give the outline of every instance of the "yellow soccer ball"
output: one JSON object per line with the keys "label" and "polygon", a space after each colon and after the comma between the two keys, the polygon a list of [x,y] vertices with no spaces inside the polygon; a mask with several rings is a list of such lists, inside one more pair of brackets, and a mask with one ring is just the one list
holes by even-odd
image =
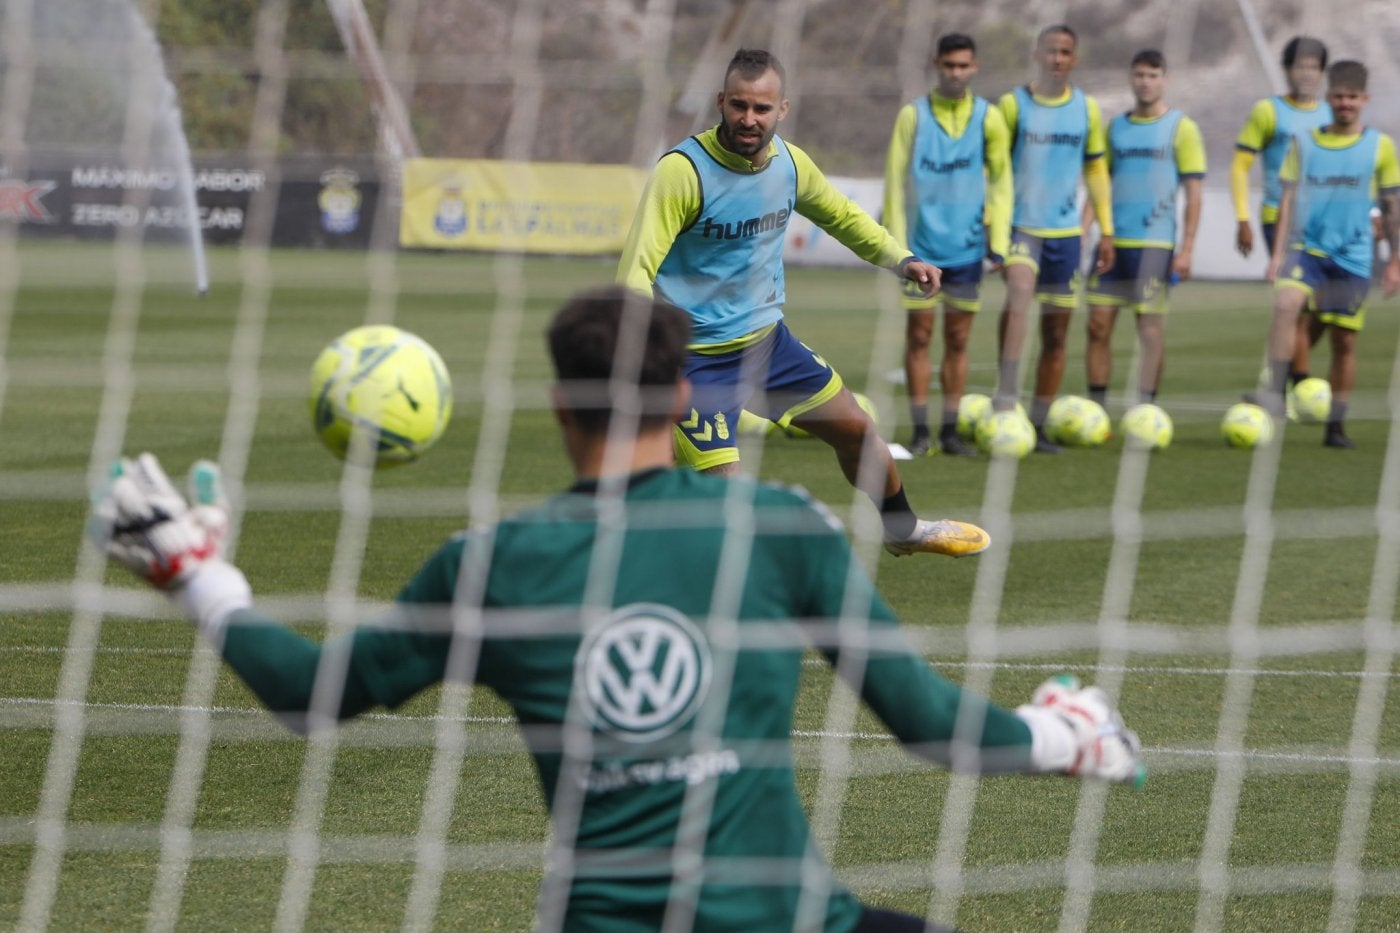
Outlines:
{"label": "yellow soccer ball", "polygon": [[1111,422],[1106,412],[1100,404],[1088,398],[1071,395],[1058,398],[1048,408],[1045,426],[1046,434],[1052,442],[1072,447],[1094,447],[1103,444],[1111,435]]}
{"label": "yellow soccer ball", "polygon": [[1127,446],[1139,449],[1162,450],[1170,445],[1173,435],[1173,423],[1168,414],[1159,406],[1149,403],[1143,403],[1134,406],[1125,413],[1120,423],[1120,428]]}
{"label": "yellow soccer ball", "polygon": [[1227,445],[1238,448],[1250,448],[1272,442],[1274,429],[1272,418],[1266,410],[1259,405],[1246,402],[1241,402],[1229,407],[1221,423],[1221,435]]}
{"label": "yellow soccer ball", "polygon": [[395,466],[416,460],[440,438],[452,414],[452,392],[447,369],[436,349],[420,338],[399,328],[386,325],[366,325],[336,337],[317,357],[311,369],[309,406],[314,432],[333,454],[379,468]]}
{"label": "yellow soccer ball", "polygon": [[957,433],[966,440],[975,440],[979,423],[993,411],[992,399],[984,394],[972,393],[962,395],[959,402],[957,424]]}
{"label": "yellow soccer ball", "polygon": [[1317,377],[1309,377],[1298,382],[1288,393],[1288,413],[1293,420],[1305,423],[1319,423],[1327,420],[1331,411],[1332,394],[1330,384],[1327,380]]}
{"label": "yellow soccer ball", "polygon": [[997,458],[1023,459],[1034,449],[1036,442],[1035,429],[1024,413],[1018,410],[992,411],[977,424],[976,445],[984,452]]}

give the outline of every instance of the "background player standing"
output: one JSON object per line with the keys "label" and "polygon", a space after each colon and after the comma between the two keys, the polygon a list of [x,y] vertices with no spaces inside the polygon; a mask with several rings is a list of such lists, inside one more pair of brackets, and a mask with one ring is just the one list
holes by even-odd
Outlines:
{"label": "background player standing", "polygon": [[1019,393],[1020,366],[1032,300],[1041,302],[1041,347],[1031,411],[1039,452],[1057,453],[1061,449],[1044,435],[1045,416],[1059,389],[1065,365],[1065,344],[1070,314],[1079,299],[1081,232],[1078,191],[1081,174],[1102,233],[1092,270],[1101,274],[1113,265],[1114,233],[1107,169],[1102,159],[1106,145],[1099,104],[1068,81],[1077,60],[1077,35],[1067,24],[1044,28],[1037,40],[1034,56],[1038,71],[1035,80],[1004,95],[998,102],[1011,133],[1014,200],[1011,243],[1005,266],[1006,302],[999,321],[999,373],[995,404],[998,409],[1013,408]]}
{"label": "background player standing", "polygon": [[985,550],[990,539],[984,530],[965,522],[920,520],[912,510],[894,460],[872,421],[828,362],[797,340],[784,323],[785,282],[783,252],[786,225],[793,211],[803,214],[864,260],[895,271],[930,296],[938,291],[940,269],[916,258],[861,208],[834,187],[804,152],[776,135],[776,128],[788,111],[783,66],[767,51],[740,49],[729,63],[717,101],[721,120],[716,127],[684,141],[660,159],[644,191],[625,244],[617,274],[618,281],[648,295],[654,292],[692,315],[693,333],[686,373],[694,387],[690,414],[680,419],[675,432],[678,459],[697,469],[733,475],[739,468],[737,424],[744,407],[774,422],[795,424],[833,447],[847,481],[869,495],[881,512],[886,550],[897,555],[925,552],[961,556]]}
{"label": "background player standing", "polygon": [[1282,186],[1277,237],[1266,274],[1276,284],[1269,342],[1269,388],[1261,399],[1276,417],[1283,415],[1287,380],[1299,331],[1298,321],[1305,311],[1331,335],[1331,369],[1332,403],[1324,437],[1325,446],[1340,448],[1355,447],[1343,428],[1355,375],[1355,340],[1365,321],[1365,301],[1371,282],[1374,247],[1371,212],[1373,197],[1379,197],[1390,254],[1382,275],[1382,291],[1388,298],[1400,290],[1400,167],[1393,138],[1361,124],[1362,109],[1367,101],[1367,68],[1357,61],[1338,61],[1329,69],[1327,99],[1333,117],[1327,126],[1298,135],[1279,172]]}
{"label": "background player standing", "polygon": [[[1328,50],[1320,40],[1305,36],[1296,36],[1285,45],[1281,58],[1288,93],[1261,99],[1255,103],[1238,136],[1230,171],[1230,190],[1237,220],[1236,244],[1241,255],[1248,257],[1253,250],[1254,238],[1249,218],[1248,176],[1256,156],[1262,156],[1263,196],[1260,211],[1260,227],[1267,255],[1273,255],[1282,189],[1279,172],[1294,137],[1328,123],[1332,115],[1327,104],[1318,100],[1328,60]],[[1309,369],[1309,347],[1321,334],[1308,335],[1308,320],[1301,318],[1289,383],[1295,384],[1308,376]]]}
{"label": "background player standing", "polygon": [[[1201,187],[1207,164],[1200,127],[1180,110],[1169,109],[1163,98],[1167,77],[1165,58],[1158,49],[1139,50],[1130,63],[1130,82],[1135,100],[1134,108],[1109,122],[1107,162],[1112,182],[1115,259],[1111,270],[1091,276],[1088,285],[1086,367],[1089,397],[1104,405],[1111,377],[1112,358],[1111,337],[1119,310],[1126,307],[1135,313],[1139,346],[1138,402],[1154,402],[1160,386],[1164,356],[1165,319],[1169,288],[1174,280],[1188,278],[1201,210]],[[1177,238],[1177,190],[1186,193],[1181,236]]]}
{"label": "background player standing", "polygon": [[[229,519],[207,481],[199,505],[190,510],[151,455],[122,462],[95,501],[93,530],[106,552],[146,579],[168,581],[166,590],[264,704],[299,729],[326,727],[376,706],[395,707],[441,680],[486,684],[511,706],[521,724],[551,813],[550,859],[539,902],[539,930],[778,930],[883,933],[925,931],[924,919],[866,907],[838,880],[815,847],[795,782],[790,739],[805,646],[818,647],[842,672],[899,739],[922,757],[970,771],[1045,771],[1138,783],[1144,778],[1138,744],[1100,690],[1053,678],[1013,714],[940,678],[908,643],[829,512],[799,492],[741,477],[726,479],[673,468],[671,423],[690,403],[682,371],[689,327],[686,314],[620,287],[579,295],[556,314],[547,337],[559,381],[551,388],[555,414],[577,479],[571,489],[510,520],[453,537],[438,549],[399,593],[395,614],[322,647],[255,611],[245,576],[219,555]],[[344,672],[340,691],[323,689],[331,669]]]}
{"label": "background player standing", "polygon": [[939,371],[942,407],[938,443],[943,453],[976,457],[976,447],[957,434],[958,406],[968,378],[968,341],[975,313],[980,309],[984,259],[995,270],[1001,267],[1008,248],[1012,190],[1008,131],[1000,110],[968,91],[977,70],[976,46],[971,36],[952,32],[939,38],[934,63],[938,81],[930,94],[905,105],[898,113],[887,152],[883,213],[884,226],[910,251],[942,268],[941,293],[929,297],[907,282],[903,301],[907,310],[905,371],[913,430],[909,451],[919,457],[932,447],[928,410],[931,369],[929,354],[936,304],[943,303],[943,355]]}

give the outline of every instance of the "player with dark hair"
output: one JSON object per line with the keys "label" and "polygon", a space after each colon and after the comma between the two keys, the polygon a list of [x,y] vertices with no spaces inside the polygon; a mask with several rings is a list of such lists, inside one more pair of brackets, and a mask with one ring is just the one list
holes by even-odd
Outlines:
{"label": "player with dark hair", "polygon": [[980,310],[983,264],[999,270],[1008,248],[1012,191],[1008,131],[1000,110],[968,91],[977,69],[976,46],[971,36],[954,32],[939,37],[933,64],[938,78],[931,93],[903,106],[896,117],[886,157],[883,222],[898,241],[943,270],[940,295],[926,296],[907,284],[903,301],[907,310],[905,370],[913,432],[909,449],[916,456],[929,452],[933,444],[929,424],[930,347],[937,303],[943,304],[943,354],[939,372],[942,406],[937,446],[945,453],[976,456],[976,448],[957,433],[958,407],[968,376],[968,342],[975,313]]}
{"label": "player with dark hair", "polygon": [[1030,414],[1037,433],[1036,451],[1056,454],[1061,449],[1045,436],[1044,423],[1049,407],[1059,390],[1065,365],[1065,346],[1070,316],[1079,299],[1081,234],[1078,187],[1082,175],[1101,234],[1092,269],[1101,274],[1113,266],[1114,232],[1107,168],[1102,158],[1107,148],[1099,103],[1068,81],[1077,60],[1077,35],[1070,26],[1056,23],[1038,35],[1034,55],[1038,74],[1032,82],[1004,95],[998,103],[1010,131],[1014,193],[1011,241],[1004,271],[1007,293],[999,324],[999,376],[994,404],[998,410],[1014,408],[1019,394],[1020,366],[1032,300],[1039,300],[1041,347]]}
{"label": "player with dark hair", "polygon": [[[1126,307],[1135,313],[1139,347],[1138,402],[1154,402],[1161,384],[1168,291],[1173,281],[1189,277],[1201,206],[1201,186],[1207,165],[1200,127],[1180,110],[1169,108],[1163,98],[1167,79],[1166,61],[1160,50],[1144,49],[1134,55],[1130,64],[1130,81],[1135,101],[1133,109],[1109,121],[1107,162],[1112,182],[1115,259],[1112,269],[1089,278],[1086,365],[1089,397],[1104,405],[1112,372],[1112,334],[1119,310]],[[1179,239],[1177,232],[1177,191],[1185,194],[1184,218]]]}
{"label": "player with dark hair", "polygon": [[551,391],[555,413],[577,479],[570,489],[513,518],[450,538],[400,591],[392,615],[322,646],[258,613],[244,575],[220,556],[227,519],[206,467],[191,509],[150,454],[120,464],[96,501],[92,529],[106,553],[165,590],[263,703],[296,729],[323,728],[377,706],[393,708],[442,680],[487,685],[513,707],[532,755],[552,817],[549,866],[539,900],[538,929],[578,931],[731,930],[924,931],[923,919],[865,907],[837,880],[815,846],[796,787],[790,740],[805,646],[817,646],[913,754],[964,771],[1056,772],[1140,784],[1145,777],[1137,742],[1100,690],[1055,677],[1013,714],[942,679],[909,644],[830,513],[797,489],[673,468],[671,423],[690,403],[683,371],[690,326],[685,313],[617,286],[579,295],[557,313],[548,332],[559,381]]}
{"label": "player with dark hair", "polygon": [[[1249,214],[1249,173],[1256,157],[1262,156],[1263,196],[1260,209],[1260,226],[1267,253],[1273,254],[1282,188],[1278,174],[1294,137],[1329,123],[1332,116],[1328,105],[1318,98],[1328,61],[1328,50],[1320,40],[1306,36],[1294,36],[1284,47],[1280,57],[1288,92],[1259,100],[1255,103],[1239,133],[1230,171],[1230,186],[1237,222],[1236,242],[1238,251],[1247,258],[1253,251],[1254,239]],[[1306,331],[1307,321],[1300,317],[1300,328],[1289,380],[1293,385],[1309,376],[1309,348],[1314,339]]]}
{"label": "player with dark hair", "polygon": [[1362,111],[1368,99],[1366,67],[1357,61],[1338,61],[1329,69],[1327,95],[1331,116],[1329,124],[1297,136],[1280,169],[1281,194],[1276,239],[1266,274],[1275,284],[1273,313],[1269,339],[1268,386],[1259,399],[1277,418],[1285,411],[1285,393],[1300,331],[1299,318],[1306,316],[1311,327],[1331,333],[1331,403],[1323,444],[1336,448],[1355,447],[1344,426],[1355,375],[1355,342],[1365,320],[1365,300],[1371,284],[1374,244],[1371,211],[1374,198],[1379,198],[1390,255],[1381,278],[1383,294],[1389,297],[1400,291],[1400,168],[1393,138],[1362,124]]}
{"label": "player with dark hair", "polygon": [[828,181],[805,152],[776,135],[777,127],[788,111],[782,67],[766,50],[740,49],[729,64],[717,100],[720,122],[708,131],[687,139],[661,157],[640,200],[618,267],[617,280],[645,294],[657,294],[691,313],[694,327],[687,375],[693,386],[692,405],[674,431],[679,460],[697,469],[731,475],[739,470],[738,418],[744,408],[783,425],[793,424],[832,446],[846,479],[867,494],[880,509],[886,550],[897,555],[925,552],[961,556],[982,552],[991,541],[984,530],[960,520],[919,520],[908,501],[900,474],[874,423],[829,363],[790,333],[784,321],[785,282],[783,256],[786,227],[794,211],[808,218],[861,258],[894,271],[929,297],[938,291],[941,270],[909,253],[893,236]]}

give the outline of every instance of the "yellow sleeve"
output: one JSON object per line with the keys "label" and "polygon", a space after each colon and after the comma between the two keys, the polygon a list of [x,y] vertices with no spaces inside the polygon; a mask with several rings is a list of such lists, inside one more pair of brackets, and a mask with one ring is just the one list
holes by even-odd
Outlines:
{"label": "yellow sleeve", "polygon": [[1300,176],[1300,162],[1301,158],[1298,144],[1295,140],[1289,146],[1279,172],[1279,179],[1285,186],[1296,185]]}
{"label": "yellow sleeve", "polygon": [[1249,220],[1248,187],[1248,176],[1255,158],[1254,152],[1246,149],[1236,149],[1232,159],[1230,171],[1230,191],[1237,221],[1244,222]]}
{"label": "yellow sleeve", "polygon": [[1085,143],[1085,161],[1102,158],[1107,151],[1107,139],[1101,113],[1101,109],[1096,99],[1091,96],[1085,95],[1088,124],[1088,131]]}
{"label": "yellow sleeve", "polygon": [[907,217],[907,188],[908,170],[917,123],[916,110],[914,104],[905,104],[897,114],[887,152],[884,180],[884,195],[881,219],[885,227],[900,244],[908,246]]}
{"label": "yellow sleeve", "polygon": [[1007,92],[999,99],[997,106],[1003,116],[1008,132],[1009,140],[1014,141],[1017,131],[1019,115],[1019,110],[1015,93]]}
{"label": "yellow sleeve", "polygon": [[859,257],[881,267],[892,269],[911,254],[892,235],[857,204],[832,185],[805,152],[789,142],[787,146],[795,163],[797,175],[797,200],[795,211],[812,221]]}
{"label": "yellow sleeve", "polygon": [[1236,141],[1236,148],[1254,153],[1261,151],[1272,141],[1276,128],[1276,116],[1272,99],[1266,98],[1256,102],[1241,129]]}
{"label": "yellow sleeve", "polygon": [[1103,237],[1112,237],[1115,231],[1112,215],[1111,184],[1107,162],[1104,156],[1107,150],[1106,140],[1100,109],[1095,99],[1086,95],[1086,101],[1089,123],[1085,150],[1084,183]]}
{"label": "yellow sleeve", "polygon": [[644,190],[626,239],[616,275],[616,281],[649,296],[659,268],[665,259],[678,235],[698,217],[701,201],[699,178],[689,160],[681,153],[671,152],[660,159]]}
{"label": "yellow sleeve", "polygon": [[1397,151],[1393,138],[1382,132],[1378,146],[1375,175],[1375,181],[1378,191],[1400,187],[1400,162],[1397,158]]}
{"label": "yellow sleeve", "polygon": [[1178,122],[1174,140],[1174,153],[1178,174],[1183,177],[1196,177],[1205,176],[1207,169],[1207,159],[1202,135],[1198,124],[1188,116],[1183,115]]}
{"label": "yellow sleeve", "polygon": [[1013,179],[1010,158],[1010,134],[1002,111],[996,107],[988,107],[984,121],[986,192],[984,219],[987,229],[989,251],[1005,259],[1009,251],[1010,231],[1013,203]]}

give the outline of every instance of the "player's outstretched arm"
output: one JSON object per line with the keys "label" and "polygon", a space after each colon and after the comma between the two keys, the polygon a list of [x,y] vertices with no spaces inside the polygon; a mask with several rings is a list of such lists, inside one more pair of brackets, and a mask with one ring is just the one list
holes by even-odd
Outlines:
{"label": "player's outstretched arm", "polygon": [[1141,747],[1137,735],[1125,726],[1119,713],[1111,705],[1106,694],[1098,687],[1084,687],[1071,675],[1060,675],[1044,682],[1034,693],[1031,702],[1017,708],[1016,713],[1030,728],[1032,735],[1031,765],[1036,770],[1106,780],[1140,787],[1146,782],[1146,768],[1141,757]]}
{"label": "player's outstretched arm", "polygon": [[[213,644],[265,705],[296,731],[305,731],[314,685],[323,647],[252,611],[252,592],[242,572],[222,558],[228,527],[227,506],[217,465],[201,460],[191,468],[188,485],[189,501],[173,486],[156,457],[148,453],[114,463],[103,486],[93,494],[88,533],[102,551],[169,597]],[[337,714],[345,719],[375,704],[352,666],[348,671]],[[351,650],[351,639],[344,639],[345,650]]]}

